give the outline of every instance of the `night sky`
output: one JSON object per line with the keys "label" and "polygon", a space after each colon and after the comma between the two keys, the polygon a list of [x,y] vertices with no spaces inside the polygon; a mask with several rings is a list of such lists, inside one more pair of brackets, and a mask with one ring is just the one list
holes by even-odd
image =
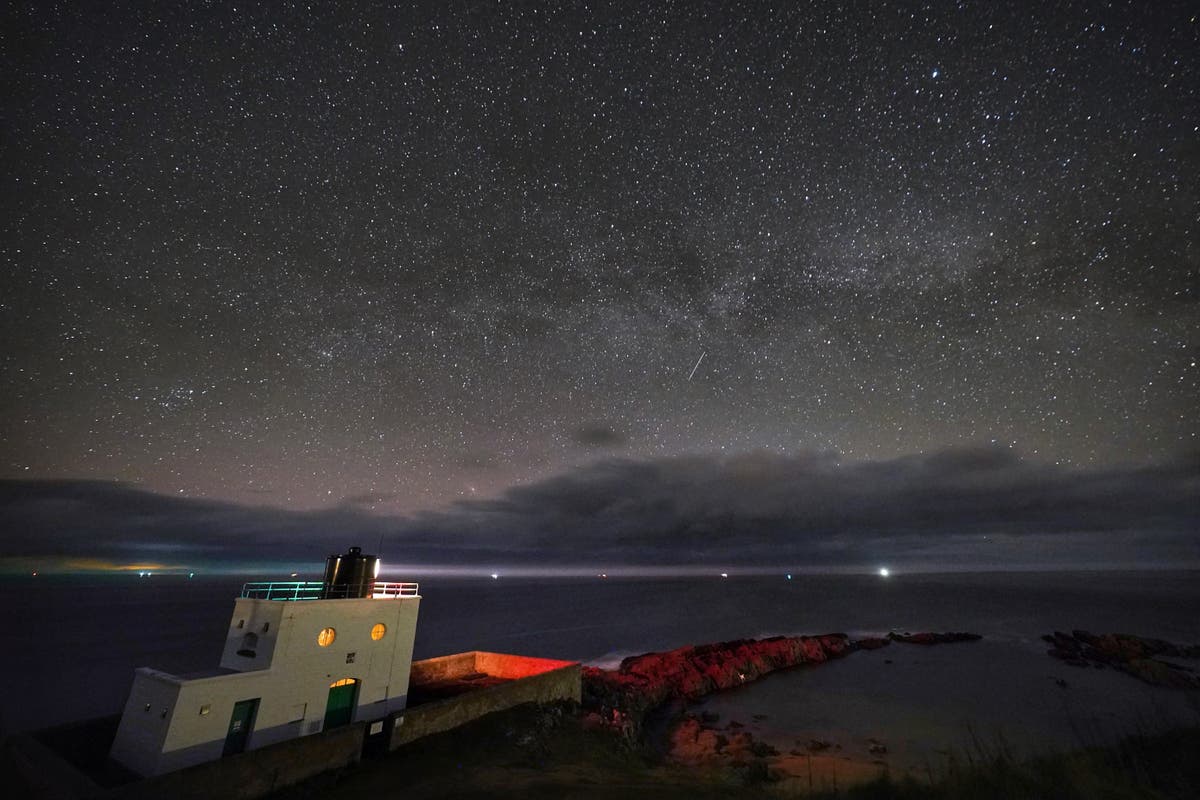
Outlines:
{"label": "night sky", "polygon": [[[400,8],[96,5],[34,3],[4,11],[0,335],[0,463],[9,536],[43,536],[65,518],[34,497],[122,492],[187,509],[270,509],[275,521],[340,513],[431,546],[492,525],[501,513],[515,531],[541,526],[549,537],[610,512],[637,525],[608,527],[613,558],[662,533],[661,503],[691,495],[709,502],[700,526],[666,515],[694,543],[736,528],[743,544],[767,529],[846,533],[844,511],[772,504],[770,497],[832,488],[811,476],[846,470],[875,498],[877,473],[902,477],[906,493],[941,492],[961,472],[974,493],[997,488],[1053,486],[1138,509],[1168,508],[1160,528],[1196,560],[1200,314],[1200,19],[1190,2],[873,4],[440,2]],[[1102,521],[1041,516],[1012,523],[1027,530],[1098,531]],[[936,520],[935,528],[1013,522],[992,494],[992,517]],[[886,540],[898,520],[868,516],[859,526]],[[566,520],[540,513],[587,492]],[[762,498],[772,522],[740,506],[746,496]],[[707,557],[707,546],[676,551],[677,561]],[[613,504],[645,488],[633,508]]]}

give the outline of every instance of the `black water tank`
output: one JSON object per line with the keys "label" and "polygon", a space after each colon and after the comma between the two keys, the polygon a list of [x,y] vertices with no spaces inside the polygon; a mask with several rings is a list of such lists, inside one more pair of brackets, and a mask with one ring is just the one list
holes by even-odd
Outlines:
{"label": "black water tank", "polygon": [[327,599],[358,598],[370,597],[373,591],[379,557],[372,555],[364,555],[360,547],[349,547],[347,554],[334,554],[327,557],[324,579],[323,597]]}

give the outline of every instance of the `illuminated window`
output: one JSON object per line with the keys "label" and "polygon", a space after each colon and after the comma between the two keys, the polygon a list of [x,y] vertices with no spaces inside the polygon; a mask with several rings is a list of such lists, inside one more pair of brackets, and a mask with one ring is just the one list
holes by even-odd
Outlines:
{"label": "illuminated window", "polygon": [[334,628],[330,627],[326,627],[319,632],[317,639],[317,643],[322,647],[326,647],[333,643],[336,636],[336,632]]}
{"label": "illuminated window", "polygon": [[353,684],[357,682],[355,678],[344,678],[330,684],[330,688],[335,688]]}
{"label": "illuminated window", "polygon": [[370,633],[372,640],[378,641],[385,637],[386,631],[386,626],[381,623],[377,623],[372,628]]}

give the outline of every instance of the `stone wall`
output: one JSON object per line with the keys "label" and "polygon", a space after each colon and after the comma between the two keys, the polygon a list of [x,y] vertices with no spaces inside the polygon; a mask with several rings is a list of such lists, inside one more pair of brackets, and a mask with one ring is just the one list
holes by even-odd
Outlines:
{"label": "stone wall", "polygon": [[158,800],[165,797],[174,800],[202,800],[219,796],[223,800],[251,800],[323,772],[341,768],[359,761],[362,754],[365,723],[360,722],[193,766],[114,789],[107,797],[113,800]]}
{"label": "stone wall", "polygon": [[426,680],[445,680],[477,672],[512,679],[505,683],[468,692],[457,696],[408,709],[392,716],[389,749],[394,749],[425,736],[449,730],[493,712],[508,709],[526,702],[544,703],[559,700],[581,701],[581,668],[578,663],[481,652],[470,652],[412,664],[415,683],[419,674]]}
{"label": "stone wall", "polygon": [[472,651],[412,662],[410,670],[410,694],[412,686],[459,678],[477,671],[475,667],[477,652]]}

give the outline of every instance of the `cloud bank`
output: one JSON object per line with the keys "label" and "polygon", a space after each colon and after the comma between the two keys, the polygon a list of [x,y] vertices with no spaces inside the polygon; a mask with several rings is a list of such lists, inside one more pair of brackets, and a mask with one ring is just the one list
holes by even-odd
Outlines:
{"label": "cloud bank", "polygon": [[33,564],[148,562],[209,567],[268,562],[319,566],[325,554],[357,543],[370,550],[381,544],[388,562],[415,566],[647,567],[842,568],[888,563],[930,569],[1098,566],[1200,566],[1200,460],[1195,453],[1168,463],[1091,471],[1063,468],[1026,460],[1003,448],[950,450],[883,461],[847,462],[828,454],[707,456],[600,460],[540,482],[511,488],[494,499],[464,501],[443,509],[401,517],[372,514],[362,495],[321,511],[302,512],[160,495],[120,484],[89,481],[0,481],[0,520],[6,563],[24,569]]}

